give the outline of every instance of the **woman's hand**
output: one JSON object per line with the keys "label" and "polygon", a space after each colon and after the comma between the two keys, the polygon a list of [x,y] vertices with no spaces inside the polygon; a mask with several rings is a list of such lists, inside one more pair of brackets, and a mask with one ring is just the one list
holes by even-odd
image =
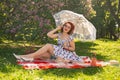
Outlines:
{"label": "woman's hand", "polygon": [[[75,51],[75,45],[74,41],[70,41],[72,42],[67,43],[69,42],[65,42],[63,46],[63,50],[64,49],[71,51]],[[70,44],[70,46],[67,45]]]}
{"label": "woman's hand", "polygon": [[55,29],[60,30],[63,28],[60,26],[59,26]]}
{"label": "woman's hand", "polygon": [[69,50],[68,42],[65,42],[63,46],[64,49]]}

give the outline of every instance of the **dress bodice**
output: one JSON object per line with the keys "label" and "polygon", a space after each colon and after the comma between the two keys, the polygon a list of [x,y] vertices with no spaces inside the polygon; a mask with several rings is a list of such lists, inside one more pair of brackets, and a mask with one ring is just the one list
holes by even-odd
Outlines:
{"label": "dress bodice", "polygon": [[74,39],[73,38],[71,35],[67,38],[63,39],[60,38],[61,34],[60,32],[58,35],[58,46],[59,46],[63,47],[64,43],[67,43],[68,48],[70,45],[70,41]]}

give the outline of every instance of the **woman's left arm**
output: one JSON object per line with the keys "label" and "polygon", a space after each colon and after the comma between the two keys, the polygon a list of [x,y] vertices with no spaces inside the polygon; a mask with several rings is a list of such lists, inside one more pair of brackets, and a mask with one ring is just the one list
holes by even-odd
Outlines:
{"label": "woman's left arm", "polygon": [[73,39],[71,42],[70,40],[70,47],[69,45],[68,50],[73,51],[75,51],[75,43]]}

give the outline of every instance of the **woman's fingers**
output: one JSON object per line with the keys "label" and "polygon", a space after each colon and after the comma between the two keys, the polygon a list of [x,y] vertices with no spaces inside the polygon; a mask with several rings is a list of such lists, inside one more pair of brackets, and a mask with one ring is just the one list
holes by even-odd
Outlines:
{"label": "woman's fingers", "polygon": [[60,26],[58,26],[57,29],[60,30],[63,28]]}

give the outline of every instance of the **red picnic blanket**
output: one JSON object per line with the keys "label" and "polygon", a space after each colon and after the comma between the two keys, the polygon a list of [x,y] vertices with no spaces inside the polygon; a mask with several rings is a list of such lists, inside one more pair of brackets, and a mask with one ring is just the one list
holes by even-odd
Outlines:
{"label": "red picnic blanket", "polygon": [[17,60],[17,64],[21,65],[24,69],[44,69],[57,68],[79,68],[92,67],[100,67],[105,66],[109,63],[105,63],[104,61],[96,61],[96,63],[93,62],[95,61],[83,63],[69,63],[61,62],[57,62],[50,60],[46,60],[36,59],[30,62],[25,61],[21,60]]}

